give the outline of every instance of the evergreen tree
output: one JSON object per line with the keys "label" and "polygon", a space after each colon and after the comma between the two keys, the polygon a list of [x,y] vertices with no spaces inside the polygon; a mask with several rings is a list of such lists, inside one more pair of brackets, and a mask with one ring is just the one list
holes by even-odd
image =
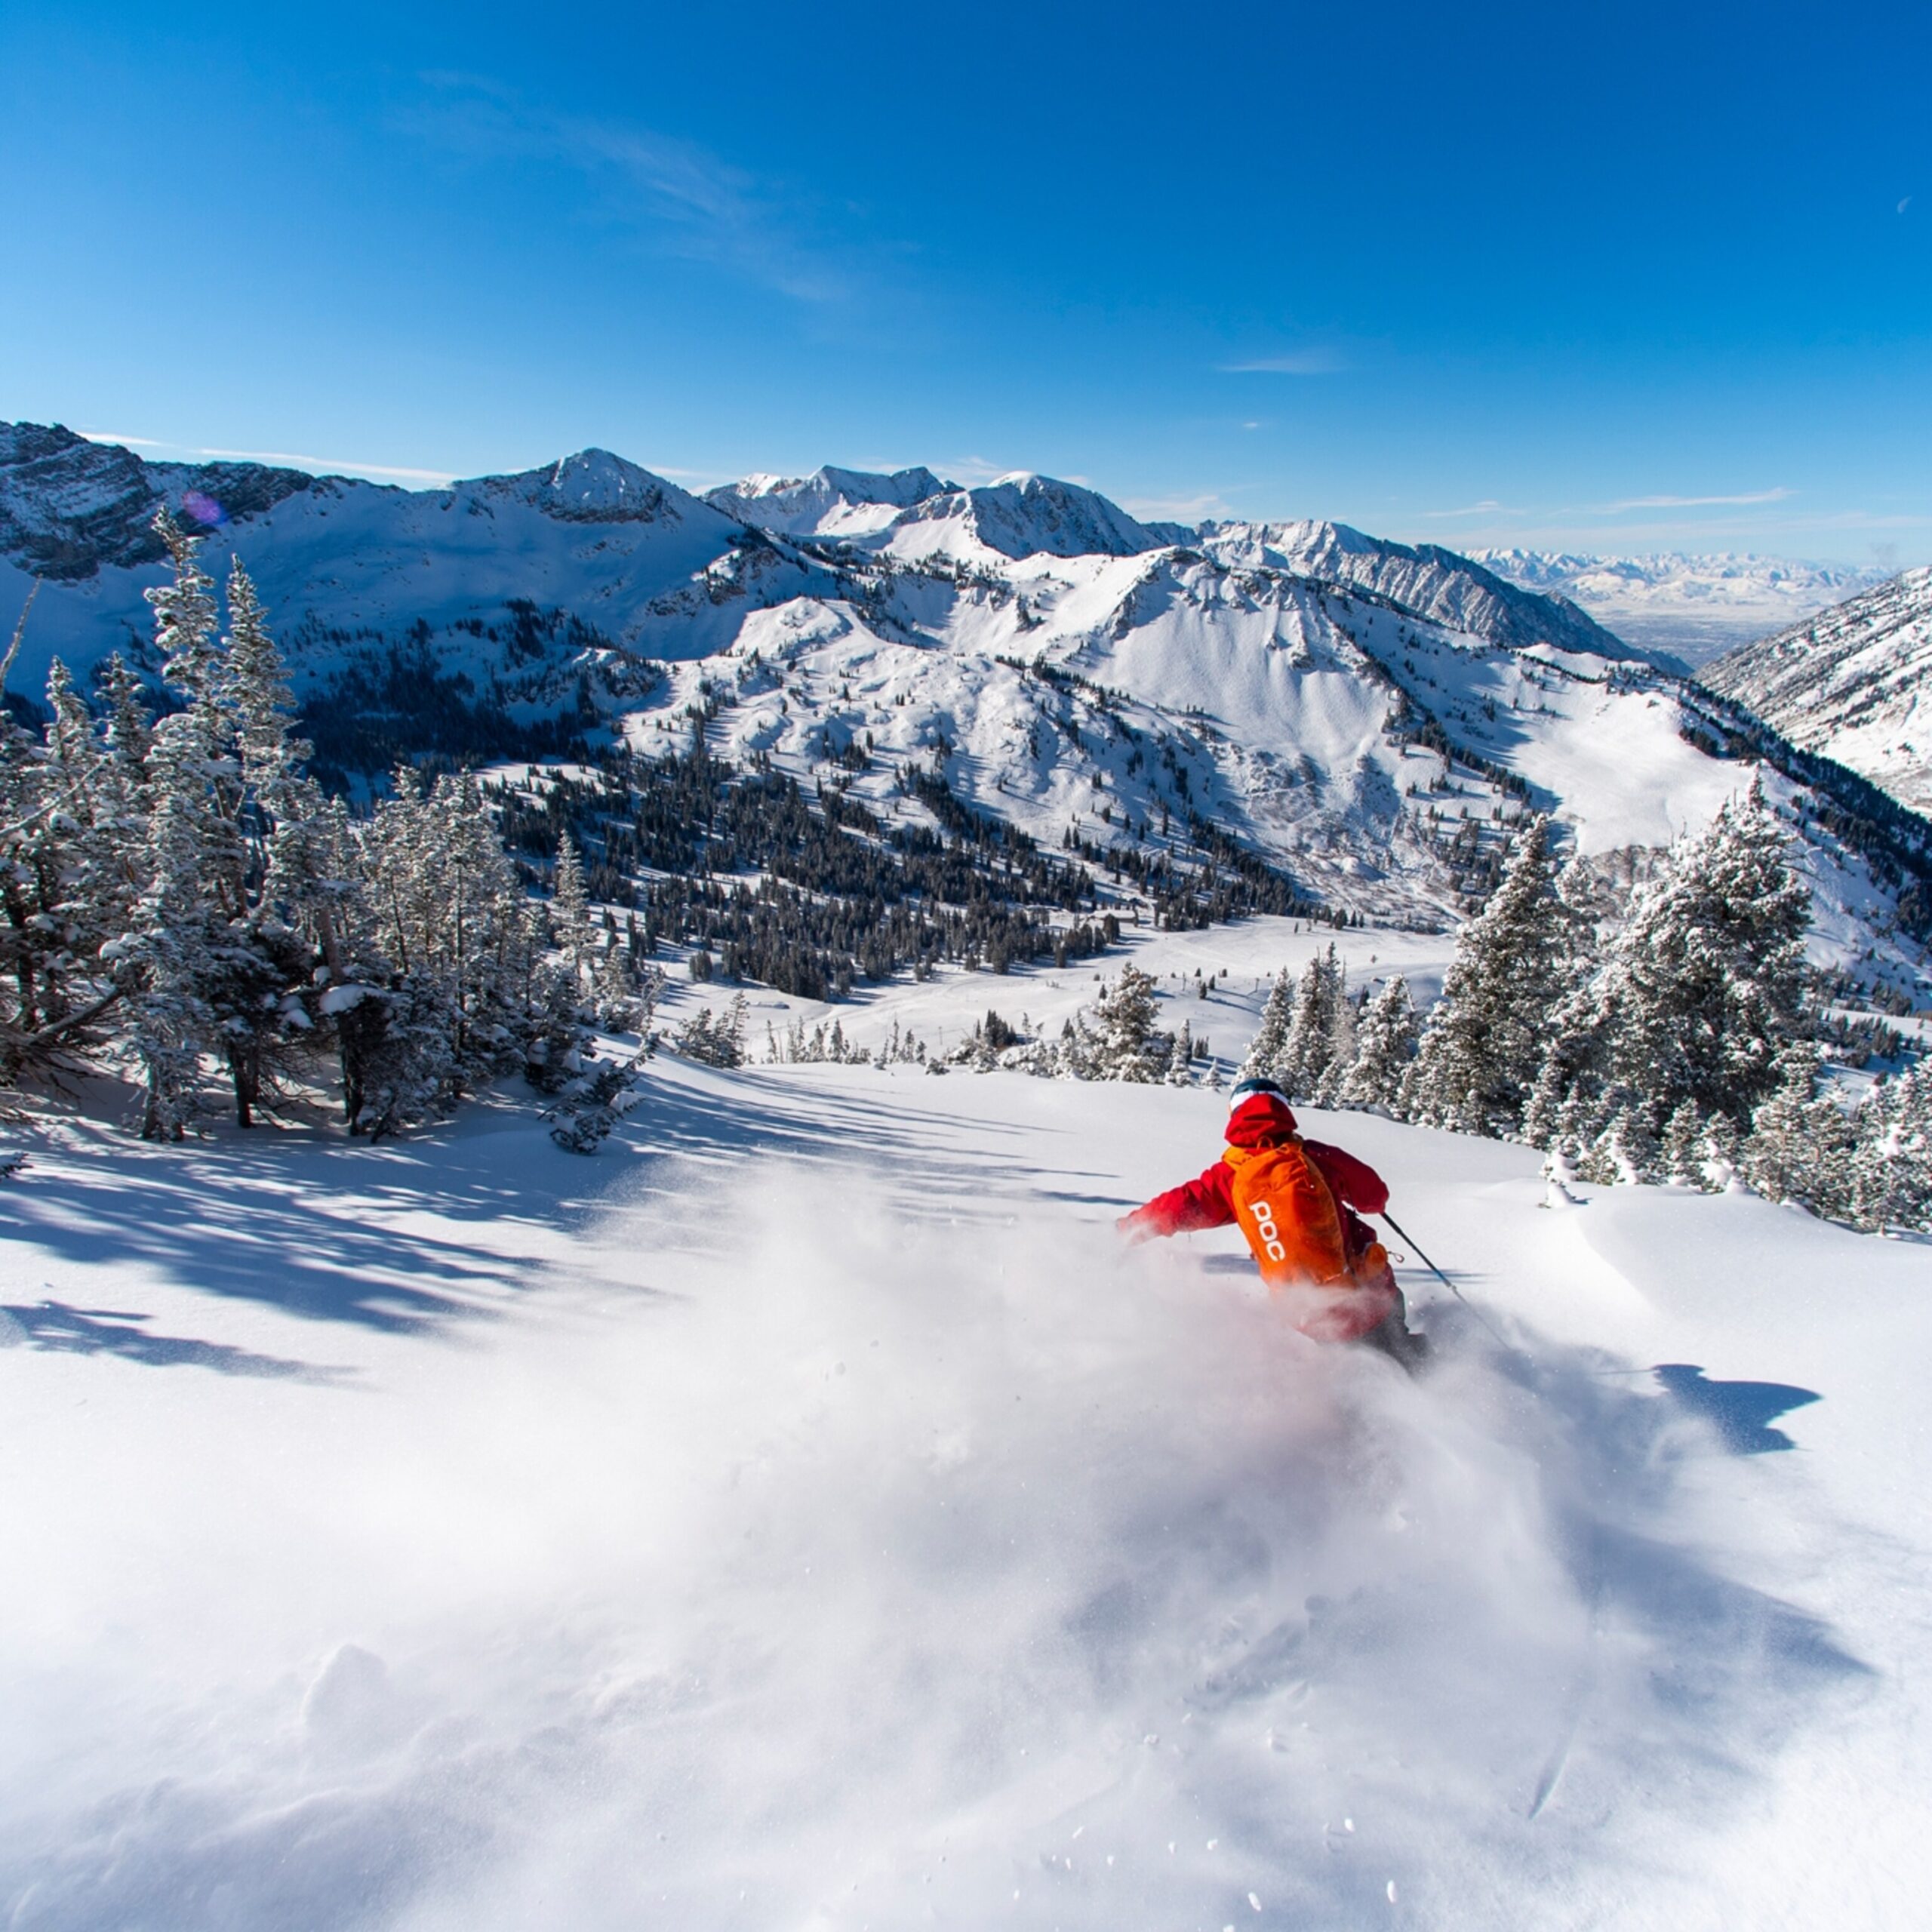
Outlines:
{"label": "evergreen tree", "polygon": [[1932,1084],[1921,1065],[1876,1086],[1859,1112],[1852,1186],[1854,1220],[1863,1227],[1932,1231]]}
{"label": "evergreen tree", "polygon": [[1189,1086],[1193,1084],[1192,1063],[1195,1047],[1191,1023],[1185,1020],[1175,1036],[1165,1075],[1166,1084],[1174,1086]]}
{"label": "evergreen tree", "polygon": [[1355,1056],[1337,1088],[1337,1103],[1343,1106],[1389,1110],[1396,1104],[1404,1074],[1415,1053],[1419,1022],[1404,977],[1398,974],[1393,975],[1364,1009],[1358,1031]]}
{"label": "evergreen tree", "polygon": [[1236,1080],[1262,1078],[1274,1078],[1284,1051],[1294,1014],[1295,995],[1294,983],[1285,965],[1278,972],[1264,1005],[1257,1033],[1238,1069]]}
{"label": "evergreen tree", "polygon": [[584,871],[575,844],[567,829],[559,835],[550,918],[555,943],[569,961],[574,980],[581,983],[590,964],[591,919]]}
{"label": "evergreen tree", "polygon": [[1118,979],[1105,986],[1095,1003],[1087,1056],[1087,1078],[1146,1083],[1160,1079],[1166,1072],[1170,1043],[1158,1030],[1158,1011],[1155,982],[1151,976],[1131,964],[1124,965]]}
{"label": "evergreen tree", "polygon": [[1586,1074],[1602,1090],[1621,1089],[1641,1097],[1656,1123],[1687,1100],[1704,1113],[1723,1112],[1741,1128],[1780,1087],[1787,1054],[1806,1032],[1802,1005],[1809,893],[1786,863],[1783,837],[1758,787],[1743,802],[1726,804],[1706,830],[1680,843],[1667,867],[1638,899],[1592,997]]}
{"label": "evergreen tree", "polygon": [[1324,954],[1312,955],[1303,971],[1296,993],[1293,1017],[1275,1075],[1291,1098],[1311,1100],[1316,1095],[1327,1072],[1340,1026],[1339,1010],[1344,1003],[1346,972],[1332,941]]}
{"label": "evergreen tree", "polygon": [[1558,894],[1546,820],[1533,818],[1520,835],[1499,886],[1483,910],[1462,930],[1440,998],[1421,1037],[1411,1093],[1411,1106],[1417,1117],[1432,1124],[1506,1137],[1518,1133],[1542,1067],[1551,1018],[1571,983],[1572,915]]}
{"label": "evergreen tree", "polygon": [[1357,1051],[1361,1006],[1346,995],[1344,968],[1337,968],[1337,983],[1322,1072],[1312,1094],[1317,1105],[1331,1108],[1341,1104],[1340,1095],[1354,1065]]}
{"label": "evergreen tree", "polygon": [[1681,1103],[1669,1118],[1658,1156],[1658,1166],[1663,1178],[1675,1185],[1702,1188],[1706,1186],[1703,1149],[1705,1124],[1694,1102],[1687,1100]]}
{"label": "evergreen tree", "polygon": [[1769,1200],[1795,1201],[1827,1218],[1854,1219],[1860,1204],[1859,1132],[1851,1118],[1829,1094],[1813,1094],[1814,1075],[1807,1056],[1789,1057],[1782,1086],[1758,1107],[1739,1152],[1739,1168],[1753,1189]]}

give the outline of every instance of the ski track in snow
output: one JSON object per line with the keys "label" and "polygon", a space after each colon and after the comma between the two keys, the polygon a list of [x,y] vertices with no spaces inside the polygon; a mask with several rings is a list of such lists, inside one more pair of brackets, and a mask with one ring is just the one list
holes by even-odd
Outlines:
{"label": "ski track in snow", "polygon": [[[1631,1189],[1546,1214],[1532,1153],[1348,1115],[1311,1121],[1385,1168],[1401,1213],[1510,1346],[1405,1270],[1444,1360],[1418,1385],[1377,1357],[1314,1348],[1288,1332],[1225,1235],[1121,1253],[1112,1217],[1214,1157],[1217,1095],[816,1066],[719,1075],[660,1061],[649,1099],[597,1161],[556,1152],[527,1112],[489,1111],[401,1146],[322,1152],[275,1140],[168,1153],[69,1128],[0,1197],[8,1247],[1,1535],[17,1583],[0,1641],[0,1897],[19,1932],[126,1926],[518,1927],[1899,1925],[1925,1875],[1910,1815],[1927,1766],[1909,1660],[1924,1635],[1924,1505],[1884,1452],[1914,1411],[1897,1370],[1925,1340],[1923,1250],[1863,1241],[1757,1202]],[[1792,1405],[1799,1454],[1727,1457],[1708,1423],[1731,1389]],[[952,977],[962,1014],[986,1003],[985,982]],[[1698,1364],[1666,1395],[1653,1363]]]}

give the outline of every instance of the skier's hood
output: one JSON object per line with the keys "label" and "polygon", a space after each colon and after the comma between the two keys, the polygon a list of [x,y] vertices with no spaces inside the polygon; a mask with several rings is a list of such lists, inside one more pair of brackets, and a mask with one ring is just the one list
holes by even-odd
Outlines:
{"label": "skier's hood", "polygon": [[1295,1116],[1286,1102],[1270,1094],[1255,1094],[1242,1100],[1229,1115],[1225,1135],[1229,1146],[1245,1149],[1256,1148],[1293,1133],[1297,1129]]}

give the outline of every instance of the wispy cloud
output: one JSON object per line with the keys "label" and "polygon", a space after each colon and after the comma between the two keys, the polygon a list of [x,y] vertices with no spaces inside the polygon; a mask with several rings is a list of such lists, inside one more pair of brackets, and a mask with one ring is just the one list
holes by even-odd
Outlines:
{"label": "wispy cloud", "polygon": [[87,440],[98,443],[165,451],[176,456],[213,460],[250,462],[285,466],[322,474],[371,476],[434,485],[447,485],[454,480],[454,472],[444,470],[377,463],[351,459],[331,458],[297,453],[185,445],[162,439],[90,431],[81,432]]}
{"label": "wispy cloud", "polygon": [[552,162],[577,173],[596,196],[606,220],[651,235],[656,244],[685,258],[708,261],[801,302],[825,304],[854,293],[854,278],[847,269],[800,239],[801,211],[784,204],[776,189],[695,143],[634,125],[561,113],[529,102],[494,82],[466,74],[441,72],[424,75],[432,98],[404,118],[416,133],[450,151],[481,158],[531,158]]}
{"label": "wispy cloud", "polygon": [[1600,506],[1604,512],[1613,514],[1641,509],[1746,506],[1783,501],[1795,494],[1790,488],[1779,487],[1767,490],[1744,494],[1703,495],[1659,494],[1619,500]]}
{"label": "wispy cloud", "polygon": [[1121,506],[1137,519],[1143,521],[1169,521],[1194,524],[1210,518],[1226,519],[1235,514],[1219,492],[1210,491],[1186,497],[1123,498]]}
{"label": "wispy cloud", "polygon": [[1454,509],[1427,511],[1420,514],[1431,519],[1447,519],[1487,515],[1516,515],[1524,512],[1507,508],[1495,500],[1485,500],[1476,503]]}
{"label": "wispy cloud", "polygon": [[973,455],[952,459],[942,466],[942,473],[968,487],[990,483],[999,476],[1014,473],[1014,466],[995,463],[980,456]]}
{"label": "wispy cloud", "polygon": [[1294,351],[1217,365],[1218,372],[1232,374],[1266,374],[1306,377],[1339,373],[1347,366],[1343,358],[1333,349],[1312,347]]}
{"label": "wispy cloud", "polygon": [[373,463],[351,459],[327,458],[297,453],[204,448],[192,452],[210,459],[278,464],[320,472],[358,474],[445,485],[453,480],[452,472],[426,469]]}

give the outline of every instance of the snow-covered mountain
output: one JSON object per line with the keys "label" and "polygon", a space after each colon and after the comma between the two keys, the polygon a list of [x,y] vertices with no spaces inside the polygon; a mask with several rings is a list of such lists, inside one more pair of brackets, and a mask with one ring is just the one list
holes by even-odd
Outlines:
{"label": "snow-covered mountain", "polygon": [[1360,585],[1455,629],[1478,635],[1500,645],[1524,648],[1542,644],[1614,660],[1640,655],[1556,591],[1526,593],[1481,562],[1433,546],[1414,547],[1368,536],[1346,525],[1318,519],[1285,523],[1227,522],[1202,525],[1201,542],[1208,553],[1230,566],[1278,568],[1318,580]]}
{"label": "snow-covered mountain", "polygon": [[1703,677],[1713,688],[1740,700],[1798,744],[1819,751],[1863,774],[1917,811],[1932,812],[1932,567],[1906,571],[1804,622],[1737,650],[1707,668]]}
{"label": "snow-covered mountain", "polygon": [[1534,592],[1569,598],[1626,638],[1698,665],[1774,630],[1782,629],[1884,580],[1884,571],[1740,554],[1602,555],[1520,549],[1483,549],[1472,554],[1500,577]]}
{"label": "snow-covered mountain", "polygon": [[[141,592],[162,577],[146,522],[163,500],[211,533],[210,562],[232,549],[257,578],[325,758],[342,769],[379,769],[409,751],[525,757],[604,728],[657,751],[685,745],[697,717],[714,751],[845,783],[882,813],[900,809],[906,764],[940,762],[955,793],[1056,848],[1069,838],[1150,863],[1201,820],[1291,874],[1307,893],[1370,917],[1438,924],[1455,919],[1491,875],[1506,815],[1526,802],[1555,813],[1586,853],[1663,844],[1751,780],[1735,721],[1572,605],[1522,589],[1452,552],[1387,543],[1331,523],[1214,525],[1177,544],[1082,487],[1025,474],[968,490],[916,469],[884,476],[828,469],[798,481],[752,478],[705,501],[608,452],[589,451],[540,469],[421,491],[240,466],[157,466],[56,430],[21,426],[0,436],[0,625],[41,580],[13,690],[34,694],[54,653],[83,673],[116,648],[146,663],[151,618]],[[1831,943],[1859,952],[1890,927],[1895,894],[1839,837],[1813,828],[1810,861]],[[1795,802],[1812,780],[1777,780]]]}
{"label": "snow-covered mountain", "polygon": [[825,466],[803,479],[758,473],[706,493],[706,500],[734,518],[782,534],[838,539],[873,534],[891,525],[900,512],[937,496],[955,492],[960,486],[943,480],[921,466],[884,474]]}
{"label": "snow-covered mountain", "polygon": [[565,606],[602,631],[634,629],[650,601],[724,554],[744,534],[743,525],[671,484],[612,454],[591,449],[537,469],[418,492],[353,479],[223,463],[194,466],[146,463],[125,450],[94,445],[60,429],[0,425],[0,572],[11,608],[23,601],[28,576],[43,579],[21,662],[21,687],[30,690],[52,654],[85,670],[113,648],[141,651],[151,626],[141,589],[161,578],[160,547],[149,526],[156,506],[169,503],[188,526],[210,534],[211,555],[241,554],[285,630],[382,635],[423,623],[435,631],[518,598]]}
{"label": "snow-covered mountain", "polygon": [[941,555],[968,561],[1001,558],[1014,561],[1032,555],[1131,555],[1155,549],[1172,539],[1140,524],[1105,497],[1082,486],[1022,471],[971,488],[942,481],[922,466],[884,474],[826,467],[801,480],[755,475],[709,493],[707,500],[730,515],[774,533],[832,539],[908,560]]}

